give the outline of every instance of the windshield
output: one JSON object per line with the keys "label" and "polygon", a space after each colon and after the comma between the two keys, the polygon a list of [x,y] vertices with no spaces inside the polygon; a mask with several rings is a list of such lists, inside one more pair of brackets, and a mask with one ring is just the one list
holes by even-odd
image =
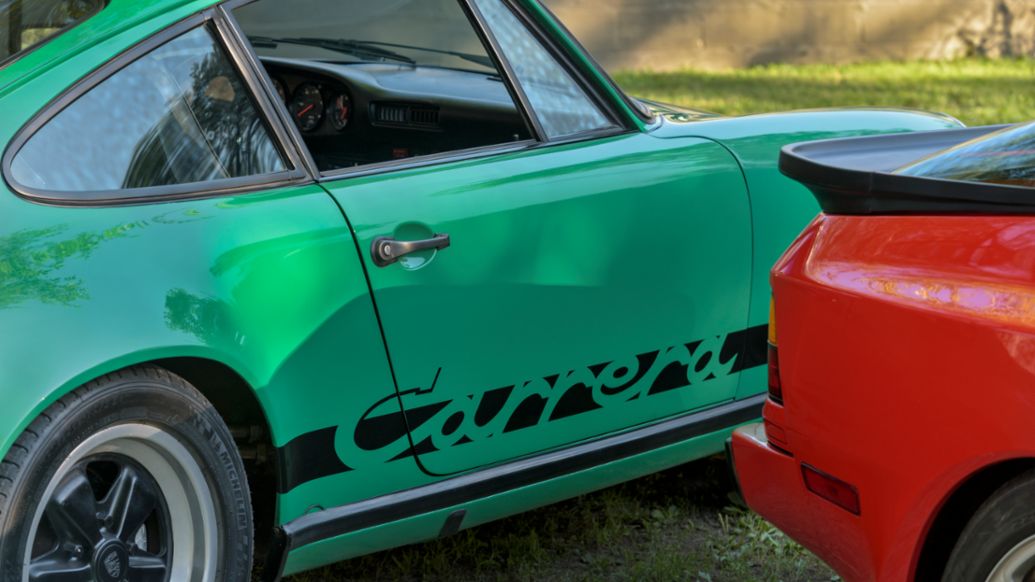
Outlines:
{"label": "windshield", "polygon": [[234,14],[258,53],[266,56],[337,62],[383,62],[408,66],[453,68],[495,74],[496,69],[473,28],[458,9],[456,0],[388,0],[349,3],[346,11],[339,0],[297,0],[290,2],[260,0],[235,10]]}
{"label": "windshield", "polygon": [[96,14],[105,6],[107,0],[0,0],[0,66],[6,65],[42,43]]}
{"label": "windshield", "polygon": [[1035,187],[1035,121],[997,131],[938,153],[900,169],[897,173],[914,176],[1031,187]]}

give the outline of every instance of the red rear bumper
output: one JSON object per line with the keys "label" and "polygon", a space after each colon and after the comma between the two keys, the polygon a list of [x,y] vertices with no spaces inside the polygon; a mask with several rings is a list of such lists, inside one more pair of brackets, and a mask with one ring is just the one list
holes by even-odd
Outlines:
{"label": "red rear bumper", "polygon": [[[735,470],[744,498],[750,507],[828,563],[849,582],[876,580],[876,572],[869,543],[860,524],[861,519],[808,491],[804,484],[800,462],[793,457],[769,447],[763,424],[759,423],[743,427],[735,431],[732,441]],[[861,500],[863,516],[866,511],[866,500],[864,496]]]}

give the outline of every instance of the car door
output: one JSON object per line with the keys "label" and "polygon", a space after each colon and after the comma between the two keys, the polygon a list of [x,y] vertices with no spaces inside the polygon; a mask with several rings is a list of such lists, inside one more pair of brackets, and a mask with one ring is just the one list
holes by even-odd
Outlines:
{"label": "car door", "polygon": [[[397,0],[390,4],[332,0],[260,0],[234,12],[272,79],[279,79],[303,141],[328,190],[349,219],[369,280],[399,393],[393,396],[374,395],[353,414],[360,418],[351,434],[350,463],[391,462],[413,457],[431,474],[450,474],[577,442],[733,399],[749,296],[751,239],[748,199],[740,167],[723,147],[703,139],[663,139],[634,128],[597,89],[565,61],[564,52],[532,24],[520,5],[502,0]],[[332,129],[315,118],[312,101],[339,102],[326,88],[347,93],[352,115]]]}
{"label": "car door", "polygon": [[[732,399],[736,390],[734,332],[745,328],[749,287],[751,238],[747,197],[740,169],[725,149],[704,140],[664,140],[595,123],[607,115],[503,1],[475,2],[512,68],[544,140],[522,151],[325,182],[350,219],[367,267],[411,435],[379,434],[369,440],[387,459],[409,454],[412,443],[424,469],[445,475],[545,450]],[[372,402],[366,421],[397,414],[396,401]],[[418,240],[437,247],[401,257],[393,256]]]}

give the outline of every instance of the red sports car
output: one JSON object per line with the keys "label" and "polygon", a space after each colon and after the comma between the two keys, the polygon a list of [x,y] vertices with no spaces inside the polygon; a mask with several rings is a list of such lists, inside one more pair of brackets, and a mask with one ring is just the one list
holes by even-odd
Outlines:
{"label": "red sports car", "polygon": [[872,580],[1031,581],[1035,579],[1035,124],[808,143],[785,148],[780,164],[784,173],[808,185],[824,209],[773,269],[773,316],[770,328],[770,391],[762,424],[743,427],[732,438],[732,455],[747,504],[827,561],[849,582]]}

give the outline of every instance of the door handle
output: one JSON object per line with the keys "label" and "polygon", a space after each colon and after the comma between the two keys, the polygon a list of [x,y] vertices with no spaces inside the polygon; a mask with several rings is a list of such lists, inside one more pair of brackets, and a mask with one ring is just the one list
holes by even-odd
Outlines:
{"label": "door handle", "polygon": [[410,241],[398,241],[389,237],[377,237],[372,244],[371,255],[375,264],[380,267],[388,267],[407,255],[426,250],[443,250],[451,245],[450,235],[446,234],[439,234],[428,240]]}

